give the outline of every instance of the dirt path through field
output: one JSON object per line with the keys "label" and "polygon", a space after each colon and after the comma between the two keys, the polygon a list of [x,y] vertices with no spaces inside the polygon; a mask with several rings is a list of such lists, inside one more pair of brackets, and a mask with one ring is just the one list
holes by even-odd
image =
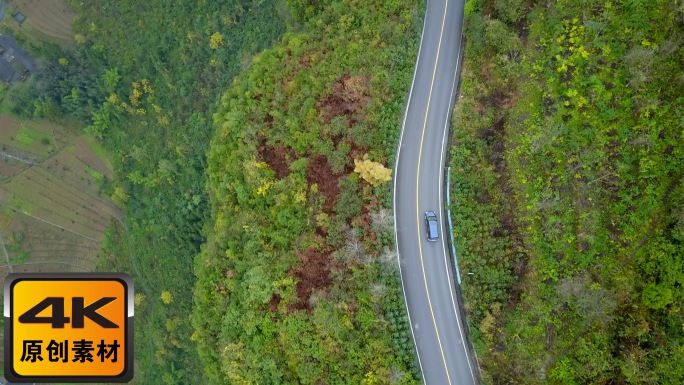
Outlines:
{"label": "dirt path through field", "polygon": [[8,152],[0,151],[0,157],[3,157],[9,159],[15,160],[26,163],[30,165],[34,165],[38,163],[37,162],[34,158],[27,155],[17,153],[13,154],[12,154]]}

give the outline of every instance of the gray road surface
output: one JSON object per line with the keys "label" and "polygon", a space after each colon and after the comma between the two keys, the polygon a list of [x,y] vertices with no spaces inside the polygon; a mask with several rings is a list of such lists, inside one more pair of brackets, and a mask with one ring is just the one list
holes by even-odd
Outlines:
{"label": "gray road surface", "polygon": [[[453,102],[460,50],[464,0],[428,0],[422,39],[403,127],[395,171],[394,202],[396,234],[404,293],[421,369],[426,385],[470,385],[476,383],[476,367],[467,347],[464,320],[460,318],[459,305],[454,291],[455,281],[446,244],[447,232],[443,212],[443,171],[449,116]],[[440,218],[440,241],[427,242],[424,215],[427,210],[435,211]]]}

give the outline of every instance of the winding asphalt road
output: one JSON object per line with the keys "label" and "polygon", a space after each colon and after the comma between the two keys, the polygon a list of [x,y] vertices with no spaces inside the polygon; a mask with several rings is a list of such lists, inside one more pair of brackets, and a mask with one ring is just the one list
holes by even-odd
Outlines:
{"label": "winding asphalt road", "polygon": [[[447,229],[444,221],[443,192],[446,141],[459,64],[464,0],[428,0],[422,38],[402,131],[395,170],[394,195],[395,227],[403,287],[418,357],[425,385],[470,385],[476,383],[476,367],[469,351],[465,330],[465,320],[461,319],[455,289],[455,279],[446,242]],[[424,215],[428,210],[435,211],[440,217],[440,241],[427,242]]]}

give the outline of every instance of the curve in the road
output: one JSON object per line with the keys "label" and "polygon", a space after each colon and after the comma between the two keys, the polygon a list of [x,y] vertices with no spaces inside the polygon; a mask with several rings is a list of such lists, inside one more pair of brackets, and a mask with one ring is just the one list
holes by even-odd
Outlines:
{"label": "curve in the road", "polygon": [[[426,384],[476,384],[475,376],[470,359],[454,294],[455,286],[443,236],[440,250],[429,242],[423,245],[421,212],[438,205],[444,213],[442,200],[443,168],[446,137],[460,55],[461,28],[463,17],[463,0],[450,0],[429,0],[414,75],[404,118],[396,160],[394,188],[395,232],[402,283],[413,337],[416,344],[418,360]],[[410,181],[415,172],[415,187]],[[411,218],[415,206],[415,221]],[[440,223],[441,234],[445,227]]]}
{"label": "curve in the road", "polygon": [[[418,160],[416,178],[416,222],[420,224],[420,212],[418,204],[420,187],[419,189],[421,162],[425,134],[434,84],[442,41],[444,28],[448,7],[448,0],[445,3],[444,14],[442,20],[437,50],[437,58],[435,62],[428,95],[427,106],[421,134],[418,156]],[[417,231],[418,247],[421,267],[425,285],[425,290],[427,294],[427,298],[440,352],[445,369],[449,385],[451,385],[451,379],[449,373],[445,355],[434,314],[428,286],[422,249],[422,237],[420,233],[420,226],[415,227]]]}
{"label": "curve in the road", "polygon": [[[396,206],[397,177],[396,177],[398,169],[402,143],[405,130],[406,120],[410,106],[418,68],[420,61],[420,55],[427,22],[427,17],[425,17],[423,27],[421,34],[421,43],[419,46],[412,82],[408,98],[407,105],[402,123],[394,170],[395,170],[394,176],[395,174],[393,189],[393,199],[394,213],[393,217],[394,221],[395,237],[395,245],[397,245],[397,262],[401,271],[401,257],[398,248],[398,240]],[[403,278],[403,274],[400,274],[400,278],[402,286],[402,291],[404,294],[405,306],[407,310],[407,315],[413,339],[415,344],[415,336],[413,332],[413,323],[411,322],[411,318],[407,300],[406,291]],[[419,353],[417,351],[416,354],[421,373],[424,371],[422,365]],[[426,7],[426,15],[429,7],[429,2]]]}

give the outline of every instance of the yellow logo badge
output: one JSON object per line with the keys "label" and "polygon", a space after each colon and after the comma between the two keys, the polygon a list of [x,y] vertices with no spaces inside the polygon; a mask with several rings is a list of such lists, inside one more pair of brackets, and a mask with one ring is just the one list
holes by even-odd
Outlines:
{"label": "yellow logo badge", "polygon": [[129,382],[133,377],[133,281],[129,275],[116,273],[26,273],[8,275],[4,285],[5,377],[12,382]]}

